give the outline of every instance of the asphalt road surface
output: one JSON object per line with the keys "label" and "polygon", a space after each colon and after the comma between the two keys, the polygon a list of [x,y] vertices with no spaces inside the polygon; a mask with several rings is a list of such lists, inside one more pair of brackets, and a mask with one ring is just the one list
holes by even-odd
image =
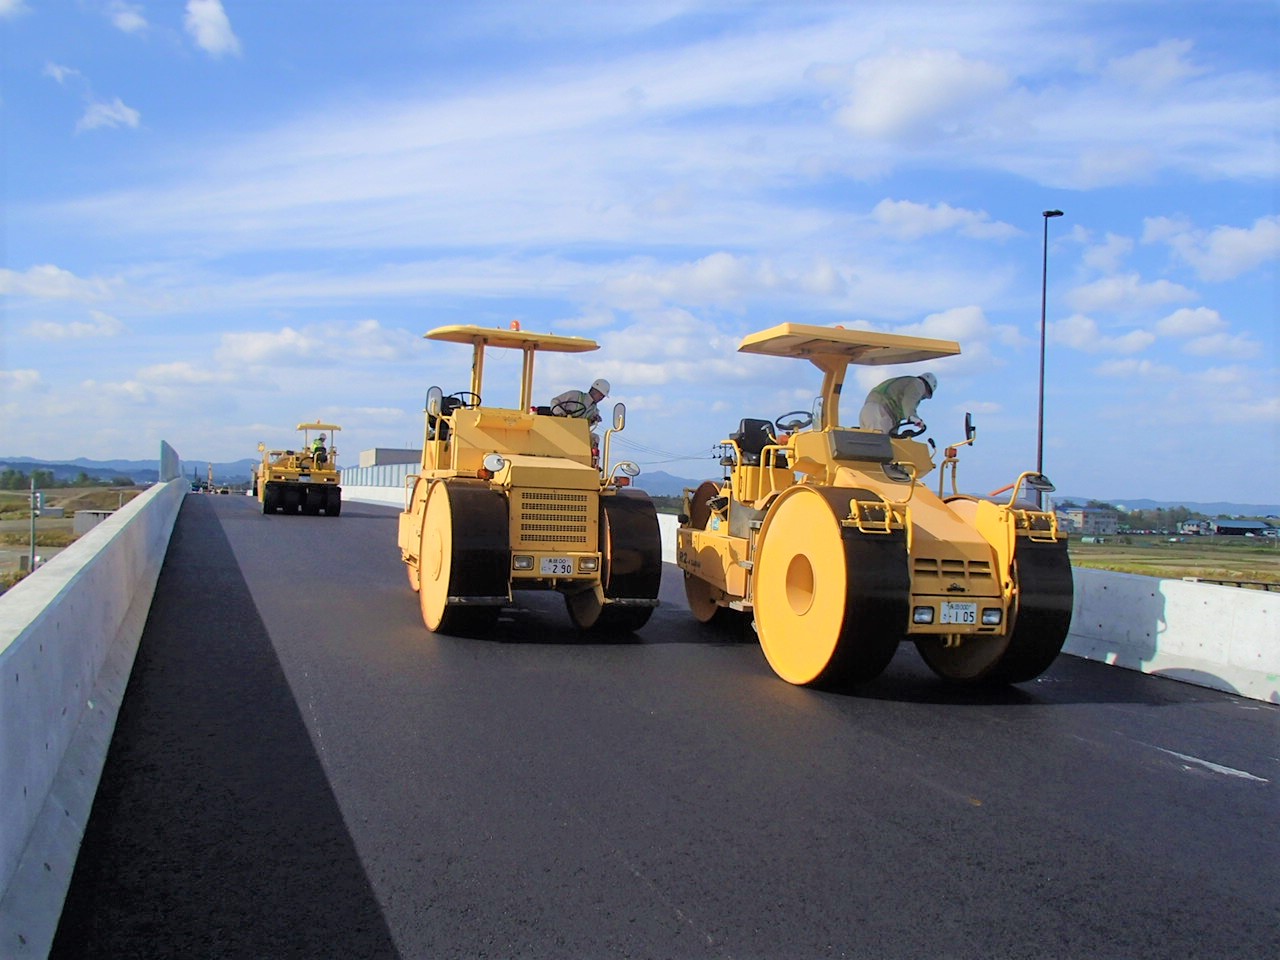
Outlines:
{"label": "asphalt road surface", "polygon": [[678,572],[668,567],[661,609],[640,633],[616,642],[578,642],[558,595],[524,594],[491,640],[429,635],[398,559],[395,510],[347,502],[340,518],[263,516],[252,498],[191,496],[178,519],[53,951],[53,957],[312,958],[1183,958],[1280,956],[1280,707],[1062,656],[1040,680],[996,693],[957,692],[934,678],[907,647],[875,684],[845,692],[814,692],[776,680],[754,643],[697,625],[684,608]]}

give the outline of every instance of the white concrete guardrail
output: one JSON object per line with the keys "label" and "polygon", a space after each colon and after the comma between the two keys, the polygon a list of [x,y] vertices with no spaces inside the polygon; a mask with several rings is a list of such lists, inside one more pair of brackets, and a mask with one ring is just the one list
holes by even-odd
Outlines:
{"label": "white concrete guardrail", "polygon": [[[0,598],[0,957],[45,956],[50,946],[170,536],[189,482],[179,479],[152,487]],[[1072,630],[1064,652],[1233,693],[1280,704],[1280,594],[1076,568]],[[403,507],[403,491],[398,487],[344,486],[344,500]],[[664,561],[674,563],[676,517],[659,515]]]}
{"label": "white concrete guardrail", "polygon": [[154,485],[0,597],[0,957],[48,956],[125,690],[177,514],[190,484],[183,478]]}

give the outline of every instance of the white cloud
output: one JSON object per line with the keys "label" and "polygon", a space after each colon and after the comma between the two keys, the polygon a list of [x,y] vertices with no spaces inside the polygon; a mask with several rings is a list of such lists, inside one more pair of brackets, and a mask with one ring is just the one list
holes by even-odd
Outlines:
{"label": "white cloud", "polygon": [[198,47],[216,59],[228,54],[238,56],[241,51],[241,45],[233,30],[220,0],[188,0],[186,7],[185,25],[187,32],[191,35]]}
{"label": "white cloud", "polygon": [[1177,376],[1177,372],[1174,368],[1149,360],[1125,359],[1108,361],[1099,365],[1095,370],[1101,376],[1111,378],[1150,379],[1168,380]]}
{"label": "white cloud", "polygon": [[1259,217],[1250,228],[1219,226],[1210,231],[1194,229],[1184,220],[1160,217],[1144,220],[1144,242],[1164,242],[1204,280],[1221,281],[1233,279],[1269,260],[1280,258],[1280,214]]}
{"label": "white cloud", "polygon": [[970,115],[980,112],[992,98],[1006,92],[1010,81],[1005,71],[996,65],[968,58],[953,50],[920,50],[915,52],[863,59],[855,67],[848,104],[838,112],[837,120],[853,132],[872,138],[899,142],[931,139],[936,137],[953,138],[965,134]]}
{"label": "white cloud", "polygon": [[1077,287],[1069,292],[1067,299],[1078,312],[1107,311],[1132,311],[1177,302],[1197,299],[1197,294],[1191,290],[1178,284],[1165,280],[1144,283],[1136,272],[1123,275],[1105,278]]}
{"label": "white cloud", "polygon": [[230,366],[249,366],[272,365],[292,366],[322,363],[402,360],[411,356],[420,338],[405,330],[384,328],[375,320],[367,319],[353,324],[334,323],[310,325],[301,329],[286,326],[277,331],[267,331],[223,334],[214,355],[218,363]]}
{"label": "white cloud", "polygon": [[1186,80],[1204,74],[1204,70],[1189,63],[1186,58],[1193,45],[1190,41],[1170,39],[1128,55],[1112,59],[1102,72],[1107,79],[1124,87],[1148,93],[1163,91],[1175,86]]}
{"label": "white cloud", "polygon": [[1186,353],[1195,356],[1248,360],[1258,357],[1262,348],[1258,340],[1246,334],[1229,335],[1225,331],[1191,339],[1183,348]]}
{"label": "white cloud", "polygon": [[650,263],[633,264],[627,272],[604,281],[605,293],[615,305],[637,308],[668,304],[733,306],[741,303],[751,294],[772,293],[805,293],[820,296],[836,296],[844,291],[846,282],[837,269],[825,258],[817,259],[805,269],[781,269],[767,259],[748,258],[720,251],[695,261],[663,267]]}
{"label": "white cloud", "polygon": [[1007,223],[992,221],[987,211],[974,211],[953,207],[944,202],[934,206],[906,201],[897,201],[886,198],[878,203],[872,212],[873,219],[896,237],[912,240],[928,235],[955,230],[963,235],[977,239],[1005,239],[1018,235],[1021,231]]}
{"label": "white cloud", "polygon": [[69,340],[117,336],[125,330],[124,325],[116,318],[100,311],[93,310],[89,312],[93,318],[92,322],[74,322],[63,324],[46,321],[33,322],[27,329],[28,334],[39,339],[50,340]]}
{"label": "white cloud", "polygon": [[106,14],[116,28],[126,33],[138,33],[146,30],[148,25],[143,8],[138,4],[126,2],[126,0],[111,0],[106,9]]}
{"label": "white cloud", "polygon": [[1134,246],[1134,241],[1130,238],[1121,236],[1108,232],[1103,243],[1089,246],[1082,252],[1082,260],[1087,266],[1104,273],[1110,274],[1117,271]]}
{"label": "white cloud", "polygon": [[116,282],[99,278],[83,279],[68,271],[49,264],[29,268],[24,274],[0,267],[0,294],[31,297],[35,299],[60,300],[64,299],[85,302],[101,300],[109,297]]}
{"label": "white cloud", "polygon": [[76,127],[77,131],[91,130],[106,127],[112,128],[123,126],[136,129],[139,125],[140,115],[138,111],[125,105],[120,98],[116,97],[110,103],[97,101],[90,102]]}
{"label": "white cloud", "polygon": [[1226,323],[1217,311],[1204,307],[1196,308],[1180,308],[1156,323],[1156,331],[1167,336],[1183,337],[1202,336],[1206,334],[1220,331],[1226,327]]}
{"label": "white cloud", "polygon": [[26,5],[25,0],[0,0],[0,19],[11,18],[25,13],[30,12],[30,8]]}
{"label": "white cloud", "polygon": [[50,77],[61,85],[65,85],[67,80],[73,78],[78,78],[82,76],[81,72],[73,68],[64,66],[51,62],[46,62],[42,71],[43,75]]}
{"label": "white cloud", "polygon": [[1133,330],[1123,335],[1114,337],[1103,335],[1095,320],[1082,314],[1076,314],[1066,319],[1049,324],[1049,336],[1054,341],[1084,352],[1126,354],[1141,352],[1155,342],[1156,336],[1144,330]]}
{"label": "white cloud", "polygon": [[24,369],[6,370],[0,369],[0,390],[7,391],[30,391],[41,385],[41,376],[38,370],[30,369]]}
{"label": "white cloud", "polygon": [[226,383],[234,377],[229,371],[211,369],[205,366],[184,361],[175,361],[167,363],[151,365],[141,369],[136,373],[137,380],[153,386],[165,386],[170,385],[185,386],[197,384]]}

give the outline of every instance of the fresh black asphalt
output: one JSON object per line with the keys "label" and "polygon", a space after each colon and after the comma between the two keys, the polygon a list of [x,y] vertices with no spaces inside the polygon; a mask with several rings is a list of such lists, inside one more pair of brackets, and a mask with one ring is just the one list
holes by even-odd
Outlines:
{"label": "fresh black asphalt", "polygon": [[665,570],[662,608],[638,634],[607,642],[577,640],[558,596],[525,594],[488,640],[434,636],[425,631],[397,554],[395,509],[347,503],[340,517],[263,516],[251,498],[189,495],[179,516],[59,928],[53,957],[310,958],[1178,958],[1280,956],[1280,707],[1063,656],[1037,681],[996,693],[955,690],[935,679],[907,647],[873,685],[822,693],[776,680],[747,632],[707,630],[689,617],[676,570]]}

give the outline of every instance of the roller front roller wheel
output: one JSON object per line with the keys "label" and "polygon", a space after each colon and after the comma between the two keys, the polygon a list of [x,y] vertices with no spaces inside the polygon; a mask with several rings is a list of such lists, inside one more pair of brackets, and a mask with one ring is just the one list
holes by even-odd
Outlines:
{"label": "roller front roller wheel", "polygon": [[593,589],[566,595],[566,606],[571,619],[580,630],[595,632],[633,632],[644,626],[651,617],[660,586],[662,565],[660,532],[655,508],[647,494],[636,490],[620,490],[616,495],[601,498],[599,531],[602,557],[601,584],[606,599],[641,600],[643,605],[601,603]]}
{"label": "roller front roller wheel", "polygon": [[[496,599],[508,596],[507,501],[483,485],[441,481],[432,485],[428,491],[419,548],[419,598],[424,623],[432,632],[468,636],[485,632],[495,624],[501,607]],[[476,598],[479,603],[468,603],[467,598]]]}
{"label": "roller front roller wheel", "polygon": [[723,595],[721,591],[705,580],[686,571],[684,575],[684,585],[686,597],[690,611],[696,620],[705,624],[714,623],[721,619],[726,608],[717,603],[717,599]]}
{"label": "roller front roller wheel", "polygon": [[336,517],[340,515],[341,509],[341,492],[340,488],[329,488],[326,492],[327,495],[324,508],[326,516]]}
{"label": "roller front roller wheel", "polygon": [[762,650],[777,675],[794,684],[842,685],[869,681],[879,675],[891,660],[907,624],[909,581],[905,533],[865,534],[841,525],[851,498],[876,499],[869,492],[847,488],[792,487],[775,500],[761,528],[753,569],[755,619]]}
{"label": "roller front roller wheel", "polygon": [[1061,650],[1069,631],[1073,598],[1073,578],[1065,542],[1047,543],[1019,539],[1012,564],[1016,595],[1011,628],[1004,636],[968,637],[957,647],[945,647],[941,638],[921,638],[916,641],[917,648],[928,666],[944,679],[967,684],[996,685],[1024,682],[1033,679],[1048,668]]}

